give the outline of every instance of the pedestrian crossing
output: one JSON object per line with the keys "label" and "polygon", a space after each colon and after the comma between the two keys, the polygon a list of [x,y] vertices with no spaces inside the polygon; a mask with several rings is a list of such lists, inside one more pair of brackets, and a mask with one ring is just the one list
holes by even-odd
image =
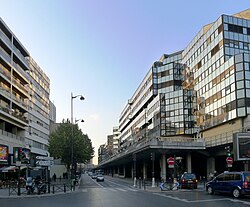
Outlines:
{"label": "pedestrian crossing", "polygon": [[139,190],[127,187],[128,188],[112,187],[113,188],[107,187],[103,187],[99,188],[87,188],[81,189],[81,192],[87,192],[95,190],[95,191],[108,192],[135,192],[139,191]]}

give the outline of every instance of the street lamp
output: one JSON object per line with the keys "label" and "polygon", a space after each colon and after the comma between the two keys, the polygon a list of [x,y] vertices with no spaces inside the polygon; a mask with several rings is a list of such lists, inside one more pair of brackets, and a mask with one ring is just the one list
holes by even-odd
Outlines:
{"label": "street lamp", "polygon": [[[79,95],[73,96],[73,94],[71,91],[71,116],[72,132],[71,148],[71,177],[73,180],[74,168],[74,156],[73,141],[73,136],[74,136],[73,132],[74,128],[73,117],[73,99],[78,98],[76,97],[80,97],[80,100],[84,100],[85,98],[81,95]],[[80,120],[75,120],[76,122]]]}
{"label": "street lamp", "polygon": [[79,122],[77,121],[84,122],[84,120],[82,119],[75,119],[75,123]]}

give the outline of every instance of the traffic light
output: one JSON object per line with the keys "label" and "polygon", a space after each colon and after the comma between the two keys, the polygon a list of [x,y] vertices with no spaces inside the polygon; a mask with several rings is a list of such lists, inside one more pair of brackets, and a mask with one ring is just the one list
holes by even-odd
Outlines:
{"label": "traffic light", "polygon": [[227,157],[231,157],[232,155],[231,148],[232,147],[229,146],[225,147],[226,152],[227,156]]}
{"label": "traffic light", "polygon": [[155,153],[153,152],[151,153],[150,154],[150,158],[151,160],[155,160]]}

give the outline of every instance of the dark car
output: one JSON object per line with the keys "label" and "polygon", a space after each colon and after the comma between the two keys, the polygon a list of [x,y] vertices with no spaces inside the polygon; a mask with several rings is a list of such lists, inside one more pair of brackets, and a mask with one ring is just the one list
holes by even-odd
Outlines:
{"label": "dark car", "polygon": [[206,189],[209,195],[210,194],[214,194],[215,192],[231,194],[233,197],[238,198],[242,195],[250,195],[250,172],[225,172],[221,174],[220,174],[206,184]]}
{"label": "dark car", "polygon": [[197,189],[197,183],[198,181],[195,174],[193,173],[185,173],[181,176],[180,181],[180,187],[181,189],[186,188]]}
{"label": "dark car", "polygon": [[96,179],[97,178],[97,174],[93,173],[91,177],[92,179]]}

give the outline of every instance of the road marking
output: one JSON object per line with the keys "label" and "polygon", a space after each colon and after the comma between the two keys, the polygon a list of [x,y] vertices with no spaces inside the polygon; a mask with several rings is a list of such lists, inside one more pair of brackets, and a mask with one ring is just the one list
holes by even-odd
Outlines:
{"label": "road marking", "polygon": [[214,199],[198,200],[191,201],[186,199],[183,199],[176,197],[164,194],[158,193],[152,193],[155,195],[168,198],[171,199],[181,201],[187,203],[196,203],[209,202],[224,201],[229,200],[227,201],[236,202],[240,202],[244,204],[250,205],[250,202],[243,201],[239,200],[226,198]]}
{"label": "road marking", "polygon": [[120,188],[115,188],[121,191],[126,192],[127,190]]}
{"label": "road marking", "polygon": [[82,189],[81,192],[87,192],[87,189]]}
{"label": "road marking", "polygon": [[106,181],[119,186],[126,187],[128,186],[120,184],[119,184],[106,179]]}
{"label": "road marking", "polygon": [[138,190],[131,188],[126,188],[129,190],[134,192],[138,192]]}

